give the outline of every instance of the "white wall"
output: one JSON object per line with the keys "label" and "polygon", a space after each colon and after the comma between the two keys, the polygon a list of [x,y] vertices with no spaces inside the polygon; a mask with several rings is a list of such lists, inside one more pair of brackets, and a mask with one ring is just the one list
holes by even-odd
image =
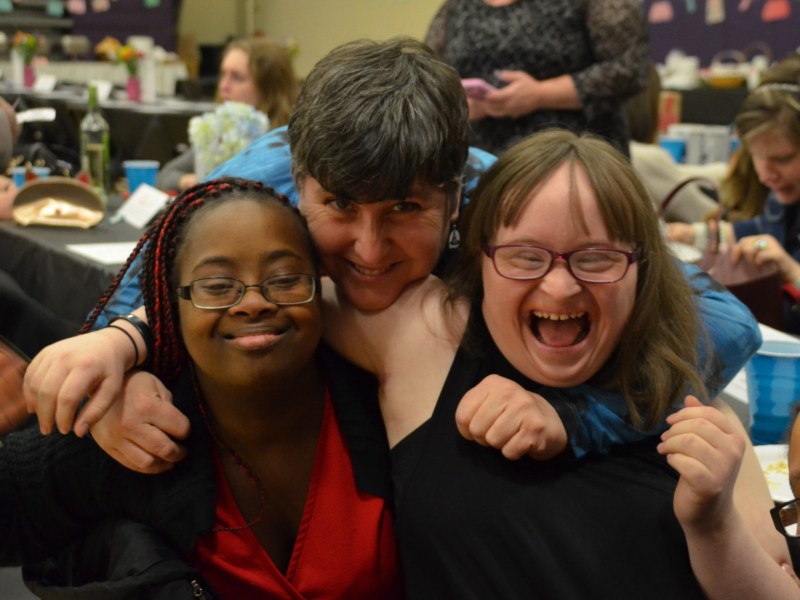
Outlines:
{"label": "white wall", "polygon": [[276,39],[291,38],[298,43],[300,51],[296,59],[295,66],[299,76],[305,76],[315,62],[337,45],[362,37],[381,39],[401,34],[423,38],[430,21],[443,0],[183,0],[179,29],[180,33],[193,34],[199,44],[222,44],[229,35],[240,36],[260,31]]}

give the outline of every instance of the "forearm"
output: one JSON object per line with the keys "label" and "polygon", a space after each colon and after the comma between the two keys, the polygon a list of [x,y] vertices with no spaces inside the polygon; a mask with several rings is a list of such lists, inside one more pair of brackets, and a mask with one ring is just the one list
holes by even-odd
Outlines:
{"label": "forearm", "polygon": [[536,92],[536,110],[580,110],[582,106],[573,78],[569,75],[563,75],[549,79],[537,81]]}
{"label": "forearm", "polygon": [[761,598],[780,599],[800,599],[800,588],[792,576],[773,560],[761,546],[740,514],[734,511],[723,528],[710,533],[697,533],[685,530],[690,559],[694,573],[704,591],[710,600],[728,600]]}

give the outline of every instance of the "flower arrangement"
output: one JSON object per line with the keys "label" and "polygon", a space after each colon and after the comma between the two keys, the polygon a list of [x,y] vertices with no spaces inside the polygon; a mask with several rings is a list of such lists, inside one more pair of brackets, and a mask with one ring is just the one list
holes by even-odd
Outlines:
{"label": "flower arrangement", "polygon": [[211,112],[191,118],[189,124],[189,139],[195,154],[195,171],[199,179],[204,178],[215,168],[241,151],[269,130],[269,118],[249,104],[234,102],[225,102]]}
{"label": "flower arrangement", "polygon": [[39,45],[39,41],[38,37],[30,33],[19,31],[17,31],[13,38],[12,43],[14,51],[21,55],[25,65],[30,65],[35,55]]}
{"label": "flower arrangement", "polygon": [[121,45],[116,51],[116,63],[125,65],[129,76],[133,77],[137,75],[139,60],[143,57],[143,53],[128,45]]}

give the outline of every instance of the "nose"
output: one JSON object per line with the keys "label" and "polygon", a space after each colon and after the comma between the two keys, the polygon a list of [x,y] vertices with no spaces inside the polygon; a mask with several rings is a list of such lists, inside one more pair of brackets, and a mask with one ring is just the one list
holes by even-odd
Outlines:
{"label": "nose", "polygon": [[774,182],[776,171],[769,160],[753,157],[753,165],[756,171],[759,181],[763,184],[768,186]]}
{"label": "nose", "polygon": [[229,78],[223,75],[220,79],[218,85],[218,93],[221,97],[227,94],[230,86]]}
{"label": "nose", "polygon": [[578,293],[582,290],[581,284],[571,273],[566,262],[563,258],[558,258],[553,263],[549,272],[541,278],[539,289],[547,293],[554,298],[565,298]]}
{"label": "nose", "polygon": [[361,218],[354,224],[352,233],[354,240],[353,246],[357,256],[358,260],[366,266],[378,266],[382,261],[386,254],[386,250],[390,243],[389,235],[387,230],[377,218],[368,215]]}
{"label": "nose", "polygon": [[258,314],[264,312],[277,310],[278,306],[266,298],[260,285],[246,285],[242,298],[238,304],[228,309],[236,313]]}

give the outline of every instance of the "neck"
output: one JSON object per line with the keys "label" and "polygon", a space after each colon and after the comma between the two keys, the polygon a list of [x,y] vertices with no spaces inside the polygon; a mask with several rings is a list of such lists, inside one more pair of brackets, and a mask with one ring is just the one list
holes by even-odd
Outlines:
{"label": "neck", "polygon": [[245,387],[233,387],[206,380],[198,373],[198,387],[205,403],[208,422],[220,440],[237,448],[269,446],[308,435],[315,436],[319,429],[324,399],[324,384],[316,364],[313,359],[305,367],[291,373],[284,373],[279,377],[272,377]]}

